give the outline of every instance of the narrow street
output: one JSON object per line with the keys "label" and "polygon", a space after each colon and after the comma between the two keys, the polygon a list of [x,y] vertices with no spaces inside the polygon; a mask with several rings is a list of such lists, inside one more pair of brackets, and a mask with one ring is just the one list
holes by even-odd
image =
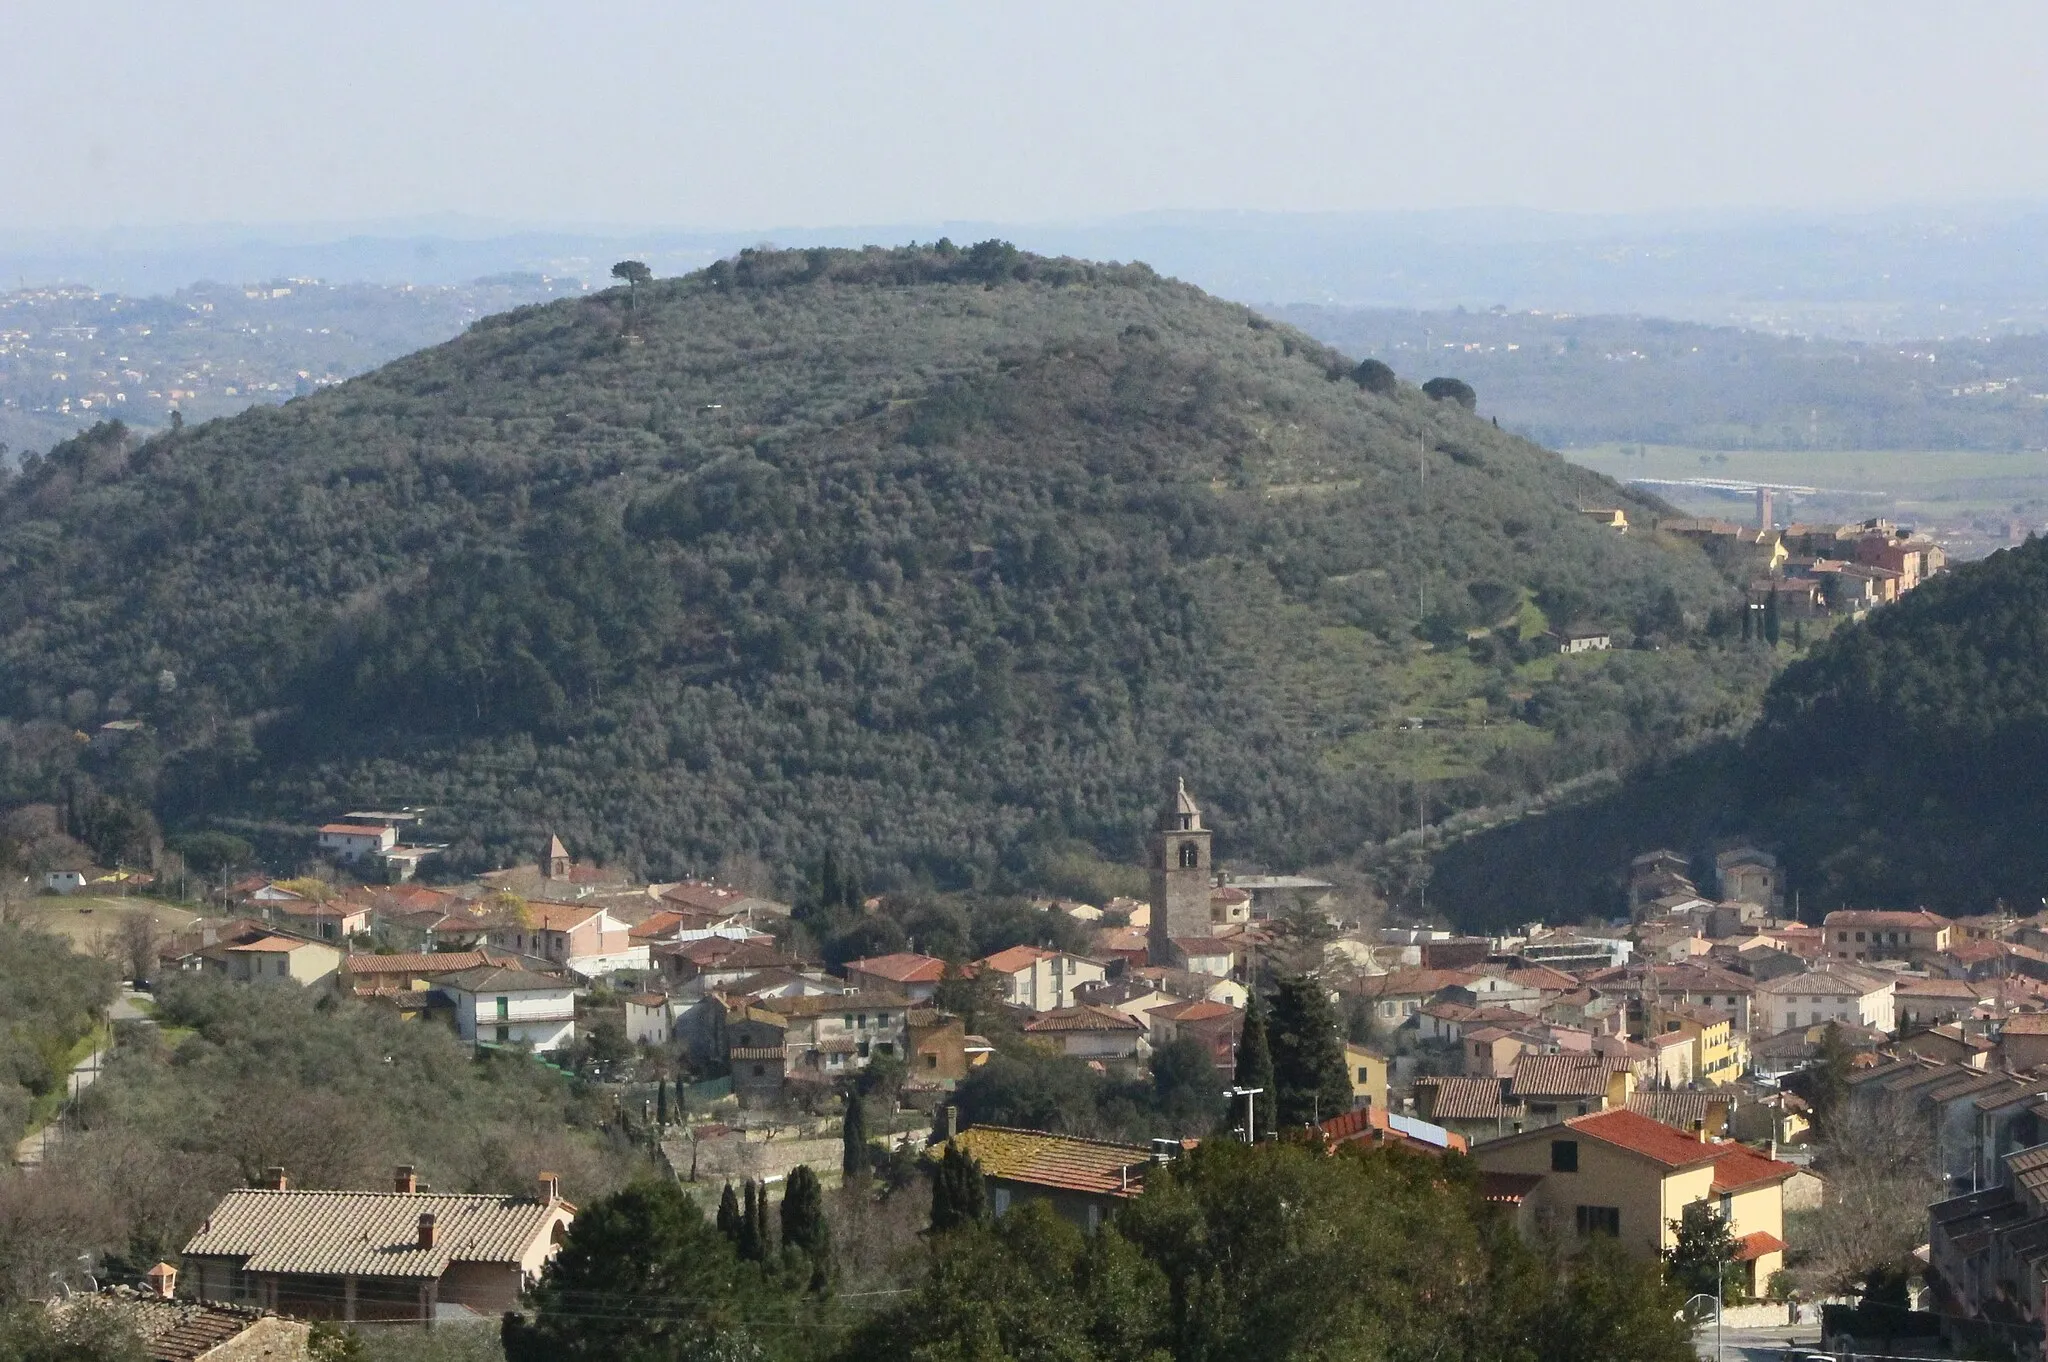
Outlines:
{"label": "narrow street", "polygon": [[[65,1115],[71,1103],[97,1080],[111,1048],[108,1044],[75,1063],[67,1076],[65,1100],[48,1124],[18,1142],[13,1154],[13,1162],[19,1167],[30,1169],[40,1166],[51,1147],[63,1138]],[[108,1011],[109,1022],[129,1021],[155,1024],[146,1007],[148,996],[125,986]]]}

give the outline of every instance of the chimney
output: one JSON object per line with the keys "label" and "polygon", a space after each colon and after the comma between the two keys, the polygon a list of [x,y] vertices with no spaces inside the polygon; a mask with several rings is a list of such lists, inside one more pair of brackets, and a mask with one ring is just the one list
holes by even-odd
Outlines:
{"label": "chimney", "polygon": [[959,1116],[957,1106],[948,1102],[942,1109],[942,1139],[951,1140],[959,1134]]}
{"label": "chimney", "polygon": [[538,1176],[542,1202],[551,1205],[560,1200],[560,1179],[557,1173],[543,1170]]}
{"label": "chimney", "polygon": [[414,1194],[418,1189],[415,1166],[410,1165],[400,1165],[396,1167],[394,1179],[395,1191],[400,1194]]}
{"label": "chimney", "polygon": [[436,1242],[436,1215],[431,1212],[423,1212],[418,1217],[417,1240],[417,1248],[423,1250],[434,1249]]}
{"label": "chimney", "polygon": [[288,1189],[288,1182],[285,1169],[281,1166],[270,1166],[265,1169],[262,1185],[265,1189],[282,1191]]}
{"label": "chimney", "polygon": [[159,1299],[168,1300],[174,1297],[178,1269],[165,1262],[158,1262],[146,1275],[145,1279],[152,1294]]}
{"label": "chimney", "polygon": [[1697,1120],[1692,1123],[1692,1128],[1698,1141],[1703,1144],[1709,1142],[1709,1137],[1705,1128],[1704,1120]]}

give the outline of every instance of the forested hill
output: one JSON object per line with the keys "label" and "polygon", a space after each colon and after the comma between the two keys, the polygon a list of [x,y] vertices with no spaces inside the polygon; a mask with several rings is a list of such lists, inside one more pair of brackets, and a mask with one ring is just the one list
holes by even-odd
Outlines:
{"label": "forested hill", "polygon": [[[1853,628],[1841,629],[1781,673],[1766,697],[1762,718],[1744,740],[1704,749],[1599,801],[1482,835],[1450,848],[1439,860],[1432,899],[1458,905],[1468,923],[1520,921],[1537,912],[1565,918],[1615,910],[1628,857],[1663,844],[1692,856],[1703,870],[1722,840],[1753,840],[1777,852],[1808,920],[1841,906],[1928,908],[1959,914],[1988,912],[1999,899],[2024,913],[2048,888],[2048,541],[2037,540],[1942,575]],[[1498,884],[1509,866],[1518,870],[1512,890]]]}
{"label": "forested hill", "polygon": [[[1560,669],[1528,642],[1532,622],[1604,624],[1677,643],[1695,632],[1728,589],[1694,550],[1601,529],[1575,508],[1643,500],[1410,385],[1387,385],[1315,341],[1147,270],[941,246],[745,254],[700,273],[490,317],[454,341],[316,395],[140,441],[108,425],[28,461],[0,498],[0,800],[97,787],[152,806],[172,827],[305,825],[350,807],[428,804],[462,867],[526,857],[550,827],[584,855],[666,876],[747,851],[786,867],[837,844],[872,873],[967,879],[1072,836],[1132,855],[1167,771],[1183,772],[1217,807],[1229,855],[1280,862],[1323,859],[1393,827],[1407,799],[1379,744],[1404,716],[1443,706],[1472,737],[1427,772],[1437,809],[1515,793],[1729,720],[1754,678],[1687,647]],[[1466,632],[1504,621],[1506,640],[1489,653]],[[129,716],[143,728],[75,738]]]}

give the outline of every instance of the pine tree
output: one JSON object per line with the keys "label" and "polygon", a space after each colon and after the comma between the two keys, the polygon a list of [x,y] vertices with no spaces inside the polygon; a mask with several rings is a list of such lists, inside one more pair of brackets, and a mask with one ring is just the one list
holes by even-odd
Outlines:
{"label": "pine tree", "polygon": [[829,1282],[831,1262],[830,1228],[824,1212],[822,1185],[814,1171],[806,1165],[800,1165],[788,1176],[780,1211],[782,1240],[786,1250],[798,1250],[810,1261],[810,1290],[821,1292]]}
{"label": "pine tree", "polygon": [[979,1167],[957,1142],[949,1143],[934,1177],[930,1228],[934,1234],[981,1222],[987,1212],[985,1184]]}
{"label": "pine tree", "polygon": [[719,1232],[736,1245],[740,1242],[742,1230],[742,1213],[732,1184],[728,1181],[724,1186],[717,1210],[716,1225]]}
{"label": "pine tree", "polygon": [[1275,1131],[1275,1088],[1273,1060],[1268,1040],[1265,1002],[1254,993],[1248,1003],[1246,1016],[1241,1031],[1233,1082],[1235,1087],[1264,1090],[1251,1101],[1258,1129],[1247,1133],[1253,1140]]}
{"label": "pine tree", "polygon": [[1281,978],[1274,996],[1269,1043],[1276,1095],[1272,1105],[1276,1123],[1281,1127],[1307,1125],[1351,1110],[1352,1096],[1335,1014],[1322,984],[1304,975],[1294,975]]}
{"label": "pine tree", "polygon": [[870,1172],[871,1160],[863,1103],[857,1091],[849,1087],[845,1095],[845,1107],[842,1131],[842,1173],[847,1180],[863,1178]]}

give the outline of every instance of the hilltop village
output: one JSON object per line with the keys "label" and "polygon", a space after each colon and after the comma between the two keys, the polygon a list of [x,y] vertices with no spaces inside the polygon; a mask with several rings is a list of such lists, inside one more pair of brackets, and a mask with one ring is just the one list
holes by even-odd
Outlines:
{"label": "hilltop village", "polygon": [[[1035,1199],[1088,1229],[1115,1214],[1184,1143],[1132,1140],[1100,1115],[1004,1097],[1000,1075],[1035,1057],[1074,1061],[1101,1080],[1163,1090],[1193,1065],[1198,1118],[1184,1139],[1300,1139],[1471,1159],[1490,1202],[1534,1240],[1607,1235],[1645,1262],[1685,1253],[1692,1206],[1715,1212],[1728,1299],[1786,1302],[1836,1293],[1857,1252],[1828,1242],[1831,1207],[1872,1195],[1868,1173],[1825,1142],[1869,1130],[1940,1171],[1902,1233],[1929,1247],[1898,1319],[1951,1335],[2038,1325],[2048,1228],[2048,919],[1839,909],[1812,926],[1790,917],[1778,861],[1753,845],[1727,845],[1704,864],[1667,849],[1646,850],[1626,868],[1628,919],[1576,929],[1536,927],[1492,937],[1360,920],[1340,887],[1305,875],[1233,875],[1213,860],[1214,831],[1193,791],[1177,783],[1149,832],[1146,899],[1033,901],[1024,940],[973,957],[900,950],[826,961],[802,907],[713,880],[636,884],[548,840],[532,861],[453,886],[247,879],[220,891],[227,911],[155,946],[157,979],[197,974],[354,1000],[425,1026],[451,1027],[464,1045],[573,1067],[616,1085],[623,1115],[685,1188],[778,1183],[861,1147],[880,1165],[962,1155],[985,1181],[994,1215]],[[399,1169],[396,1188],[303,1204],[289,1195],[291,1170],[271,1168],[263,1191],[231,1193],[184,1250],[184,1293],[226,1309],[253,1305],[289,1316],[426,1317],[453,1301],[484,1314],[515,1308],[575,1212],[553,1188],[464,1209],[436,1204]],[[508,1246],[490,1272],[445,1253],[386,1275],[341,1266],[362,1236],[416,1239],[419,1253],[470,1230],[481,1215]],[[351,814],[318,834],[337,873],[405,852],[417,812]],[[264,1244],[304,1239],[306,1268],[270,1268]],[[855,1092],[886,1100],[854,1133]],[[858,897],[853,915],[878,919],[888,900]]]}

